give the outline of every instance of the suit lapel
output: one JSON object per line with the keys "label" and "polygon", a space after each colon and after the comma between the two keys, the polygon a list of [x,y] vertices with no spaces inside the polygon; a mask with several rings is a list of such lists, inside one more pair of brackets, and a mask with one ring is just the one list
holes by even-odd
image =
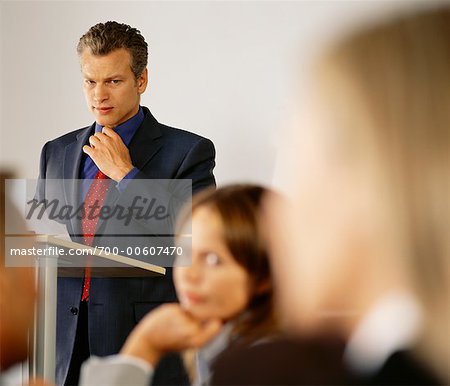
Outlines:
{"label": "suit lapel", "polygon": [[162,147],[161,134],[157,121],[146,107],[143,107],[145,115],[144,120],[129,144],[129,150],[133,165],[142,170],[144,167],[158,151]]}
{"label": "suit lapel", "polygon": [[[92,125],[85,129],[78,134],[75,141],[66,146],[64,155],[63,164],[64,191],[66,203],[74,206],[76,210],[80,204],[79,196],[80,192],[79,175],[79,171],[82,154],[82,148],[88,141],[88,139],[95,125]],[[79,222],[72,220],[72,226],[76,233],[79,233],[81,228]]]}

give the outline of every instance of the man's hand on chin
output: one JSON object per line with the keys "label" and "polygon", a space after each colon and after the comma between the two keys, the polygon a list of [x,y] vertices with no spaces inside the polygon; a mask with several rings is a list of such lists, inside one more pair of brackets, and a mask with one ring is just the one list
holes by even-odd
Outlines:
{"label": "man's hand on chin", "polygon": [[112,128],[105,126],[101,133],[97,132],[89,138],[90,146],[86,145],[83,147],[83,151],[90,157],[101,171],[110,178],[118,182],[122,180],[133,168],[128,148],[126,147],[121,138]]}

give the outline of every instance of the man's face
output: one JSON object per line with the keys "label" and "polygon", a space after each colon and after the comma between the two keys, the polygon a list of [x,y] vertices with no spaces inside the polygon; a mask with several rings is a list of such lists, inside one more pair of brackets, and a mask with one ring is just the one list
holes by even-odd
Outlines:
{"label": "man's face", "polygon": [[80,60],[83,77],[83,86],[88,107],[95,117],[97,123],[103,126],[114,127],[126,121],[138,112],[140,100],[140,95],[145,91],[147,84],[147,68],[137,80],[131,69],[131,56],[127,49],[120,48],[106,55],[101,56],[97,55],[93,55],[89,49],[85,49],[80,56]]}

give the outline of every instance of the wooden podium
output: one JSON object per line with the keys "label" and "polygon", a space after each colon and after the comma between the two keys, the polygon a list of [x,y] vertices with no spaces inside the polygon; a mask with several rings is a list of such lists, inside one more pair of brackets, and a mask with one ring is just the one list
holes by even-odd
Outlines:
{"label": "wooden podium", "polygon": [[[119,255],[107,254],[90,247],[52,236],[42,235],[35,237],[35,242],[42,248],[54,247],[61,251],[76,250],[86,252],[82,255],[61,255],[36,259],[36,278],[39,296],[38,301],[39,305],[36,309],[34,327],[30,339],[30,355],[29,372],[30,378],[38,376],[44,378],[50,382],[55,382],[56,325],[57,289],[57,277],[83,277],[86,266],[91,266],[91,277],[137,277],[161,275],[165,275],[166,269],[162,267]],[[88,249],[89,255],[85,254]]]}

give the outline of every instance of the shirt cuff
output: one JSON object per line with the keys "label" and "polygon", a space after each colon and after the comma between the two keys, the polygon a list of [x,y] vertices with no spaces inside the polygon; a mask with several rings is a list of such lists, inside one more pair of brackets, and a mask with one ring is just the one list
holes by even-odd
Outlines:
{"label": "shirt cuff", "polygon": [[121,386],[130,382],[136,385],[148,385],[153,375],[154,369],[149,363],[139,358],[119,354],[101,358],[93,356],[83,364],[81,372],[81,379],[80,386],[86,386],[106,384],[110,386]]}
{"label": "shirt cuff", "polygon": [[136,167],[134,167],[123,179],[116,184],[116,187],[119,191],[121,193],[125,190],[128,185],[129,182],[136,176],[139,171],[140,170]]}

